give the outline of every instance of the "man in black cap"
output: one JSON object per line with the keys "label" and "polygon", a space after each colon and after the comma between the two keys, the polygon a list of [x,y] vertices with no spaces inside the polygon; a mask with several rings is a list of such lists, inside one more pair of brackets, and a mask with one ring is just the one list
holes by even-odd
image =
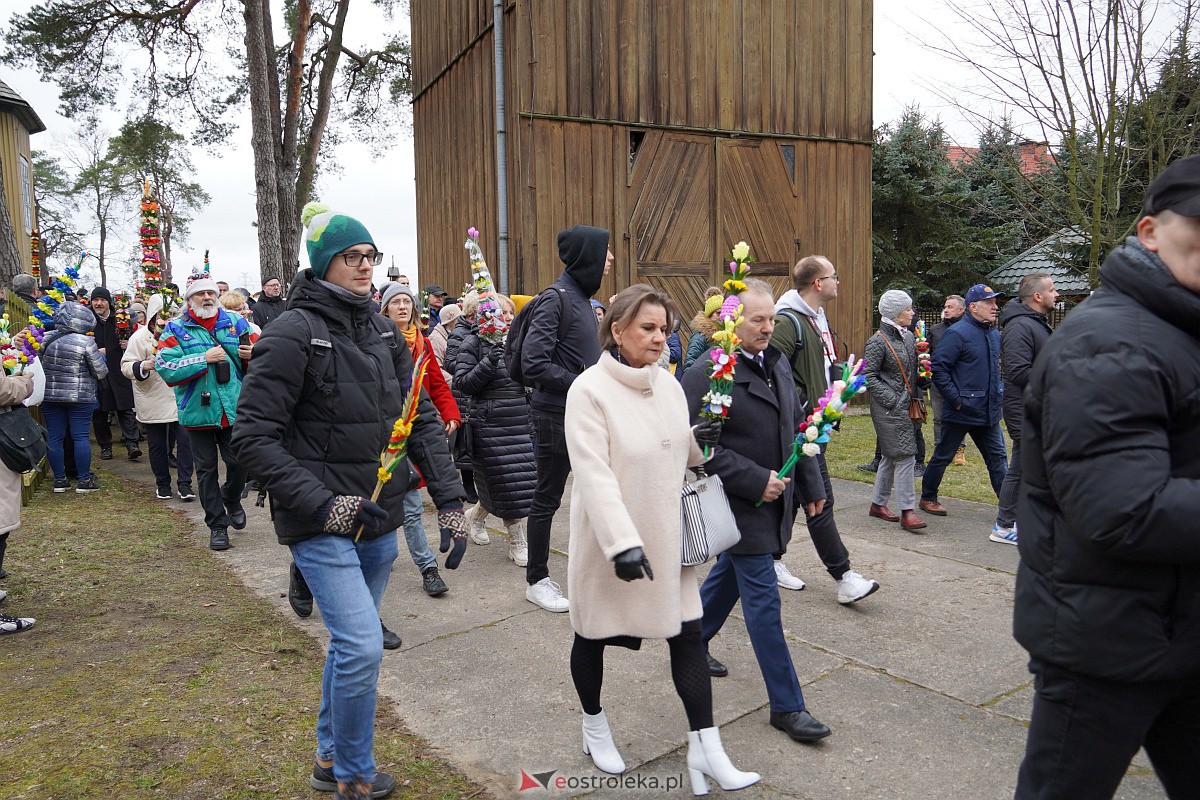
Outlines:
{"label": "man in black cap", "polygon": [[433,330],[440,322],[440,312],[449,294],[437,284],[431,284],[426,289],[429,317],[428,330]]}
{"label": "man in black cap", "polygon": [[609,246],[609,230],[578,224],[559,233],[557,241],[560,260],[565,264],[562,275],[522,313],[532,313],[521,351],[521,365],[526,384],[534,388],[531,398],[537,479],[527,525],[528,550],[526,599],[549,612],[568,612],[569,602],[557,584],[549,579],[548,563],[552,520],[560,503],[570,469],[564,426],[566,394],[575,378],[600,358],[600,346],[590,299],[599,289],[604,276],[610,272],[615,257]]}
{"label": "man in black cap", "polygon": [[998,495],[1007,470],[1007,460],[1004,437],[1000,425],[1002,413],[1003,389],[1000,376],[1000,335],[994,324],[997,317],[997,298],[1004,295],[983,284],[976,284],[969,289],[965,297],[967,312],[961,321],[945,331],[932,357],[933,382],[943,399],[941,435],[923,475],[920,508],[933,516],[947,516],[947,511],[938,501],[938,491],[945,471],[966,436],[970,435],[984,457],[993,489]]}
{"label": "man in black cap", "polygon": [[1035,691],[1025,757],[1020,769],[1015,797],[1112,797],[1138,749],[1143,746],[1169,798],[1197,797],[1197,759],[1200,754],[1200,477],[1200,189],[1200,155],[1177,160],[1151,183],[1135,233],[1110,253],[1099,270],[1101,286],[1063,321],[1042,349],[1029,376],[1022,436],[1023,478],[1017,514],[1021,560],[1016,577],[1014,631],[1016,640],[1030,652]]}
{"label": "man in black cap", "polygon": [[139,445],[140,431],[136,416],[132,382],[121,373],[120,364],[125,348],[119,338],[112,306],[112,297],[107,288],[100,286],[92,290],[90,305],[97,319],[94,334],[96,343],[109,366],[109,375],[100,385],[98,395],[99,407],[93,414],[93,428],[97,443],[101,449],[100,459],[107,460],[112,458],[113,438],[109,420],[109,413],[116,412],[129,459],[136,460],[142,455]]}

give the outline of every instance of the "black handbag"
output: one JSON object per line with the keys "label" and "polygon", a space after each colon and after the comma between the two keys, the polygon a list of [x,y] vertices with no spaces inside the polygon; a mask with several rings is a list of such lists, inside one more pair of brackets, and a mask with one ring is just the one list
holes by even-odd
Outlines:
{"label": "black handbag", "polygon": [[22,473],[34,470],[47,454],[47,430],[35,421],[27,408],[21,404],[6,411],[0,412],[0,459],[13,472]]}

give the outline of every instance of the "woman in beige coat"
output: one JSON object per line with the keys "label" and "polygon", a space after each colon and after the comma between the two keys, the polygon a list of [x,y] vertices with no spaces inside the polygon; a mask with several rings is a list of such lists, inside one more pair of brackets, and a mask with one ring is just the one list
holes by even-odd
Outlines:
{"label": "woman in beige coat", "polygon": [[598,363],[577,377],[567,395],[565,430],[574,479],[571,501],[568,577],[571,590],[570,620],[576,633],[571,654],[572,676],[583,707],[583,747],[600,770],[618,775],[625,769],[600,702],[604,647],[614,645],[638,649],[643,638],[667,639],[673,679],[689,720],[689,769],[697,795],[708,791],[703,775],[713,777],[726,789],[742,788],[759,780],[758,774],[737,772],[724,753],[712,716],[711,681],[700,633],[701,603],[694,568],[680,566],[680,493],[687,468],[705,460],[700,445],[717,441],[721,426],[713,420],[690,430],[686,402],[678,381],[656,365],[677,317],[671,298],[651,287],[635,284],[615,296],[600,334],[603,353]]}
{"label": "woman in beige coat", "polygon": [[[19,527],[22,502],[22,479],[20,474],[12,471],[0,460],[0,565],[3,560],[3,550],[6,546],[9,533]],[[33,393],[33,378],[31,374],[9,375],[0,370],[0,413],[7,413],[20,404]],[[0,614],[0,635],[20,632],[34,626],[34,618],[22,617]],[[0,591],[0,600],[7,593]]]}

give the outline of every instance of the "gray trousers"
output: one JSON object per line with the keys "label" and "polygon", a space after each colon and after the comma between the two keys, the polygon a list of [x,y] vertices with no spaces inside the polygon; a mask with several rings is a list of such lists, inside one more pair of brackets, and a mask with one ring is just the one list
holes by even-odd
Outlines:
{"label": "gray trousers", "polygon": [[915,457],[911,455],[896,459],[883,455],[878,466],[872,497],[872,502],[877,505],[886,505],[891,497],[894,485],[898,507],[902,510],[914,510],[916,506],[915,477]]}

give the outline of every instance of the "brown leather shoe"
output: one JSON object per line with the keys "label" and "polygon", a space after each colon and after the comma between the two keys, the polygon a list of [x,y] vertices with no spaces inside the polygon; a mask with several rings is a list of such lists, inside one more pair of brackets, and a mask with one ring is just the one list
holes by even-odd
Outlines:
{"label": "brown leather shoe", "polygon": [[920,499],[919,503],[919,507],[927,513],[936,516],[947,516],[948,512],[940,503],[935,500]]}
{"label": "brown leather shoe", "polygon": [[907,530],[912,531],[926,528],[927,524],[915,514],[915,510],[902,510],[900,520],[901,527]]}
{"label": "brown leather shoe", "polygon": [[880,505],[872,503],[868,511],[869,516],[881,519],[888,522],[896,522],[900,520],[900,517],[896,515],[888,509],[886,505]]}

